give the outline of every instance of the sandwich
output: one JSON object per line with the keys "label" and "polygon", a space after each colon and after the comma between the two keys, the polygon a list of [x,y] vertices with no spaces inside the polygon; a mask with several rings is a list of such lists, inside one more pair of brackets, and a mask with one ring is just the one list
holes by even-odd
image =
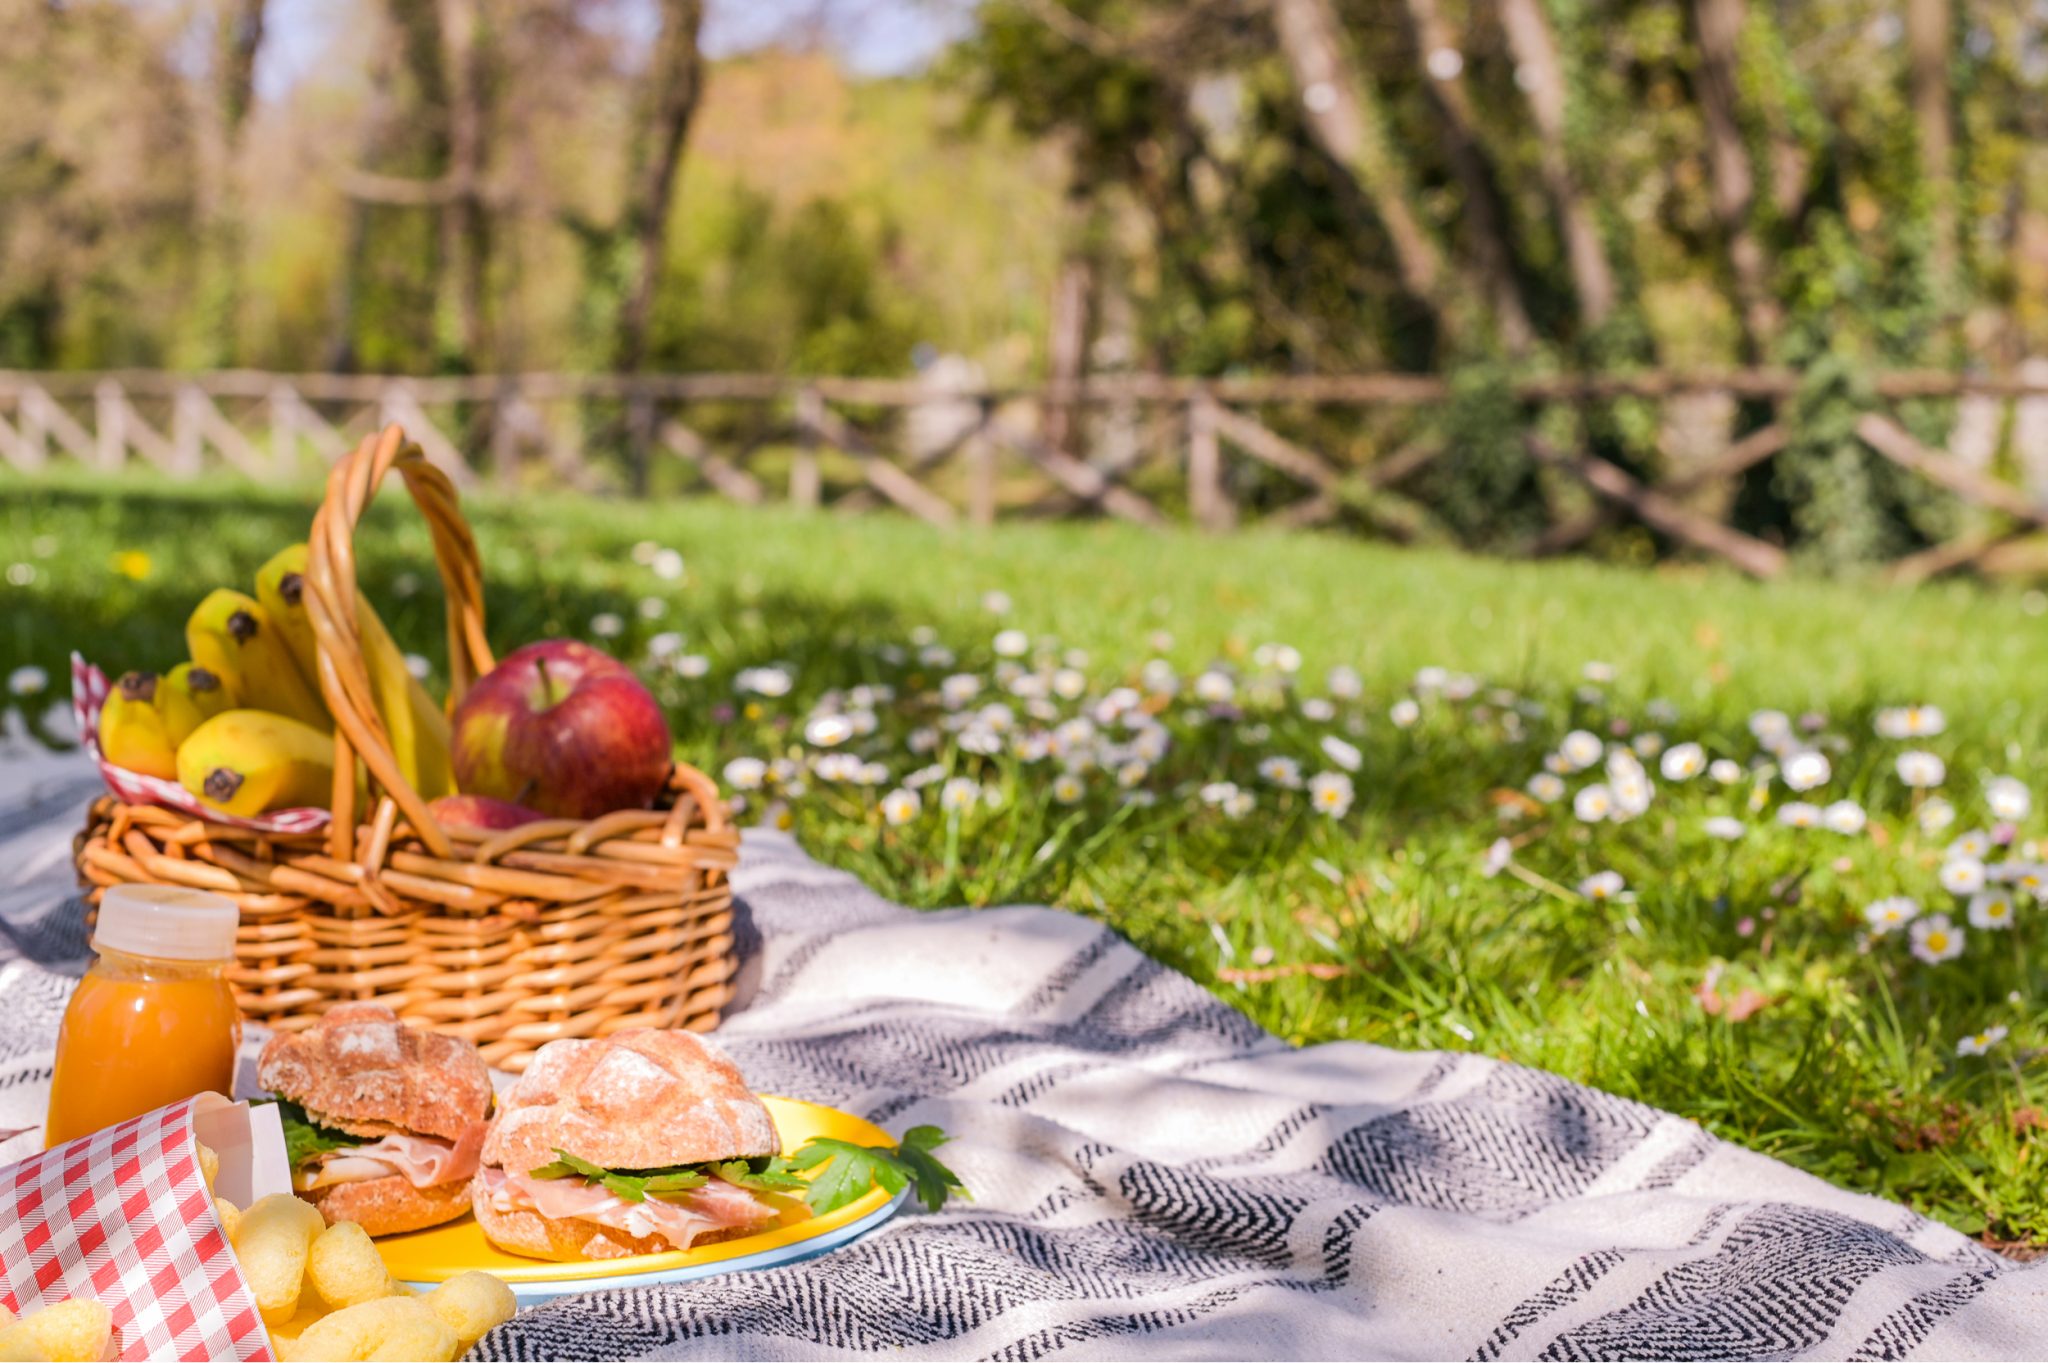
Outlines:
{"label": "sandwich", "polygon": [[415,1230],[455,1220],[469,1208],[471,1180],[477,1169],[492,1093],[488,1068],[471,1042],[405,1025],[391,1009],[368,1002],[336,1005],[307,1031],[274,1035],[258,1056],[258,1083],[277,1093],[297,1195],[317,1206],[328,1223],[356,1221],[373,1237]]}
{"label": "sandwich", "polygon": [[472,1192],[475,1217],[490,1242],[511,1253],[547,1260],[607,1259],[693,1247],[748,1235],[802,1208],[782,1194],[805,1185],[782,1168],[780,1136],[765,1105],[749,1090],[739,1069],[719,1050],[690,1032],[628,1029],[598,1040],[558,1040],[541,1047],[520,1079],[503,1094],[488,1130]]}

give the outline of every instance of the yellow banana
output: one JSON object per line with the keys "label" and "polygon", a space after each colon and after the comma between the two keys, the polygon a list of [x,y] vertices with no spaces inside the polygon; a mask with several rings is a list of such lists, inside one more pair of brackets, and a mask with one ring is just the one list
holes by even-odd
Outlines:
{"label": "yellow banana", "polygon": [[234,696],[224,682],[212,672],[188,661],[177,666],[159,680],[157,690],[158,704],[163,716],[166,731],[174,747],[180,744],[205,720],[236,705]]}
{"label": "yellow banana", "polygon": [[208,594],[187,622],[187,641],[193,661],[225,682],[242,705],[287,716],[323,731],[331,731],[332,722],[321,700],[302,675],[286,638],[257,600],[224,587]]}
{"label": "yellow banana", "polygon": [[101,710],[98,731],[101,752],[111,764],[128,770],[165,779],[177,778],[176,741],[167,733],[164,713],[158,704],[163,685],[155,673],[129,672],[120,678]]}
{"label": "yellow banana", "polygon": [[[454,792],[449,720],[406,666],[404,656],[368,600],[358,591],[356,604],[365,660],[376,706],[390,737],[401,774],[428,801]],[[303,580],[308,558],[307,545],[296,544],[280,551],[257,573],[257,597],[290,644],[304,674],[318,682],[314,635],[303,605]]]}
{"label": "yellow banana", "polygon": [[245,818],[280,809],[326,805],[332,797],[334,745],[330,736],[286,716],[264,710],[238,709],[221,712],[200,725],[178,749],[177,776],[181,784],[208,806]]}

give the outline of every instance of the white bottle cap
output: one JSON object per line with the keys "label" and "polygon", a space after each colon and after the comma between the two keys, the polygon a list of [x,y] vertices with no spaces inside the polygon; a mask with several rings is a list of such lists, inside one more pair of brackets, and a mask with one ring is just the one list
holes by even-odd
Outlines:
{"label": "white bottle cap", "polygon": [[109,949],[135,955],[174,960],[223,961],[233,959],[238,913],[237,905],[223,896],[187,887],[125,884],[107,888],[100,903],[92,945],[95,951]]}

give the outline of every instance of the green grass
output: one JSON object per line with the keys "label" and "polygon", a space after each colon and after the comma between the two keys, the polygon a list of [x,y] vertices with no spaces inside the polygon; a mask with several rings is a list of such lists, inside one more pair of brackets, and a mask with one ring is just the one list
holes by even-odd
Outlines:
{"label": "green grass", "polygon": [[[1309,537],[1164,535],[1109,525],[1038,525],[951,536],[891,518],[842,519],[693,502],[653,505],[532,497],[474,503],[497,644],[589,631],[603,612],[624,618],[612,650],[639,660],[654,634],[674,630],[710,670],[698,680],[650,663],[686,756],[715,772],[734,756],[801,756],[804,719],[827,693],[864,683],[894,687],[875,732],[848,747],[891,768],[891,786],[928,761],[999,791],[1002,804],[948,817],[932,784],[917,819],[896,828],[878,814],[878,790],[812,777],[782,804],[812,851],[913,905],[1047,900],[1101,918],[1289,1039],[1472,1049],[1543,1067],[1691,1116],[1722,1135],[1999,1240],[2048,1241],[2048,1192],[2032,1171],[2044,1035],[2030,946],[2047,912],[2026,901],[2014,931],[1970,932],[1962,959],[1927,967],[1896,936],[1868,940],[1861,908],[1896,892],[1963,919],[1935,878],[1955,830],[1989,826],[1981,782],[2001,772],[2048,792],[2048,711],[2033,694],[2048,665],[2041,596],[1956,583],[1903,594],[1865,583],[1791,582],[1765,587],[1706,572],[1633,573],[1580,563],[1512,564]],[[276,546],[304,533],[312,492],[77,478],[0,481],[0,564],[27,563],[34,580],[0,589],[0,672],[35,663],[57,676],[74,646],[111,670],[176,661],[184,613],[210,585],[244,582]],[[907,754],[907,737],[947,713],[933,694],[949,672],[992,677],[994,633],[1014,626],[1052,666],[1071,648],[1095,698],[1163,655],[1185,681],[1216,660],[1235,669],[1245,716],[1192,722],[1188,692],[1159,708],[1173,747],[1136,785],[1156,803],[1128,803],[1110,773],[1090,772],[1080,804],[1051,798],[1059,762],[974,757],[944,737],[930,756]],[[1648,812],[1626,823],[1579,824],[1565,802],[1537,810],[1512,798],[1569,728],[1647,730],[1758,766],[1747,717],[1760,707],[1820,715],[1839,747],[1817,803],[1852,797],[1871,811],[1860,836],[1781,827],[1782,781],[1660,783]],[[381,504],[358,540],[366,585],[404,643],[438,659],[438,609],[424,531],[394,497]],[[1945,707],[1949,731],[1922,744],[1946,758],[1955,829],[1923,832],[1870,719],[1876,706],[1917,700]],[[1363,750],[1353,809],[1332,820],[1256,777],[1260,757],[1290,754],[1310,773],[1330,767],[1317,742],[1335,732]],[[1388,719],[1425,665],[1477,675],[1484,685],[1467,701],[1428,696],[1412,729]],[[1301,710],[1337,664],[1358,669],[1365,693],[1320,722]],[[1741,1023],[1706,1014],[1695,994],[1711,970],[1724,997],[1755,988],[1771,1002]],[[788,697],[735,697],[738,669],[780,662],[795,672]],[[1199,798],[1203,784],[1224,778],[1257,793],[1258,809],[1236,820]],[[1624,875],[1634,902],[1593,904],[1573,887],[1605,868]],[[631,552],[644,539],[682,551],[687,577],[665,582]],[[1256,661],[1267,642],[1298,648],[1306,663],[1290,688]],[[1957,1056],[1957,1038],[1997,1022],[2012,1032],[1984,1058]],[[1502,835],[1517,844],[1513,868],[1483,876],[1484,849]],[[1710,814],[1744,818],[1742,840],[1715,842],[1700,827]],[[2020,823],[2010,857],[2047,829],[2039,812]],[[918,660],[927,637],[958,654],[951,666]],[[123,550],[149,555],[140,580],[116,570]],[[1587,688],[1589,660],[1612,666],[1613,682]],[[1015,603],[999,618],[983,602],[993,591]]]}

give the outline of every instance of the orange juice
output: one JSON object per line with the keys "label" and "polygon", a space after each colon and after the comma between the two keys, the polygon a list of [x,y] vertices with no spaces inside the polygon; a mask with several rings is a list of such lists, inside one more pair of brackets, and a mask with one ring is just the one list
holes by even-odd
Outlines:
{"label": "orange juice", "polygon": [[116,886],[104,894],[92,943],[97,957],[72,994],[60,1029],[45,1137],[51,1147],[204,1091],[232,1094],[242,1021],[224,970],[232,959],[237,910],[231,901],[199,891],[163,886]]}

